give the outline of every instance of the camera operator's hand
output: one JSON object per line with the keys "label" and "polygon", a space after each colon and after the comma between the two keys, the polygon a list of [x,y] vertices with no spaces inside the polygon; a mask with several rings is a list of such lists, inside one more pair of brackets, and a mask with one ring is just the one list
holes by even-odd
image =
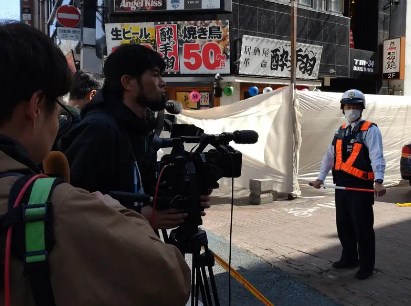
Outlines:
{"label": "camera operator's hand", "polygon": [[167,229],[174,228],[183,223],[185,218],[189,215],[187,213],[183,213],[174,208],[163,210],[156,210],[154,219],[152,219],[153,213],[153,208],[150,206],[146,206],[142,208],[141,213],[150,223],[153,229]]}
{"label": "camera operator's hand", "polygon": [[[200,205],[205,209],[210,208],[210,202],[209,204],[210,199],[209,195],[201,195],[200,198]],[[206,215],[205,211],[201,211],[201,216],[205,216]]]}

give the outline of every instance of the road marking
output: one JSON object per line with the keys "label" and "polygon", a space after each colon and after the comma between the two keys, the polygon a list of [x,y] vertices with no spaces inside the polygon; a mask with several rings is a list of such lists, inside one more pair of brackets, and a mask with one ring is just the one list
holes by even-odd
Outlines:
{"label": "road marking", "polygon": [[335,202],[333,201],[331,202],[322,203],[316,204],[316,206],[315,207],[307,208],[300,207],[290,208],[283,208],[282,210],[297,217],[311,217],[315,211],[322,208],[326,208],[335,209]]}

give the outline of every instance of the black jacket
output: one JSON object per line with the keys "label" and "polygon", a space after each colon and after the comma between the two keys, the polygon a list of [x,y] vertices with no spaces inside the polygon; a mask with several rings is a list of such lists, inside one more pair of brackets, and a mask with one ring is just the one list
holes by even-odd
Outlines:
{"label": "black jacket", "polygon": [[146,119],[139,118],[126,106],[122,102],[112,98],[103,99],[101,92],[81,111],[82,120],[77,126],[61,139],[61,147],[69,161],[71,173],[71,182],[74,186],[83,188],[90,191],[99,191],[106,193],[117,191],[134,192],[134,174],[135,160],[137,161],[143,181],[144,191],[152,194],[155,184],[156,153],[149,144],[153,129],[153,124]]}

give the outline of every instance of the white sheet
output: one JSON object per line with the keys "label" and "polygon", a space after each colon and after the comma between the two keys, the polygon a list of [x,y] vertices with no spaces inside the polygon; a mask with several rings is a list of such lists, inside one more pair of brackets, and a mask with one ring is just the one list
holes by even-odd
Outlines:
{"label": "white sheet", "polygon": [[[322,158],[333,137],[334,132],[343,123],[344,118],[340,110],[340,99],[343,93],[336,93],[301,91],[295,91],[295,100],[292,104],[292,93],[290,87],[260,95],[228,105],[204,110],[184,110],[181,115],[177,116],[178,123],[190,123],[202,128],[208,134],[216,134],[238,130],[256,130],[260,136],[257,143],[244,145],[229,143],[243,153],[243,163],[242,176],[235,180],[235,186],[248,188],[250,178],[272,178],[275,182],[275,189],[279,192],[291,193],[296,195],[300,193],[299,184],[316,178]],[[398,183],[400,179],[399,164],[402,146],[411,141],[411,103],[407,97],[375,95],[366,95],[366,109],[363,114],[363,118],[377,123],[383,136],[384,153],[386,161],[385,185],[391,185]],[[229,179],[222,179],[219,183],[228,184]]]}

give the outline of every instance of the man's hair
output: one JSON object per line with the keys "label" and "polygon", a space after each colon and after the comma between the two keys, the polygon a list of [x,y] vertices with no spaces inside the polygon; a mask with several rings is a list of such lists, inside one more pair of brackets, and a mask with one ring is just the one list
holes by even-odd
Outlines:
{"label": "man's hair", "polygon": [[103,78],[97,74],[83,70],[79,70],[74,73],[73,77],[69,95],[69,99],[84,99],[88,93],[93,90],[100,90],[103,85]]}
{"label": "man's hair", "polygon": [[65,57],[61,51],[53,42],[49,37],[34,28],[19,22],[9,22],[5,23],[0,23],[0,65],[2,72],[0,75],[0,126],[10,119],[15,108],[24,101],[28,101],[35,91],[42,91],[46,99],[46,108],[51,112],[55,107],[55,99],[67,93],[70,87],[71,79],[71,74]]}
{"label": "man's hair", "polygon": [[106,59],[103,70],[105,79],[103,87],[103,97],[114,96],[118,98],[123,98],[123,88],[121,82],[122,76],[127,75],[138,78],[138,80],[146,70],[158,67],[162,73],[165,69],[165,62],[159,53],[147,47],[136,44],[126,44],[120,46],[112,53]]}

